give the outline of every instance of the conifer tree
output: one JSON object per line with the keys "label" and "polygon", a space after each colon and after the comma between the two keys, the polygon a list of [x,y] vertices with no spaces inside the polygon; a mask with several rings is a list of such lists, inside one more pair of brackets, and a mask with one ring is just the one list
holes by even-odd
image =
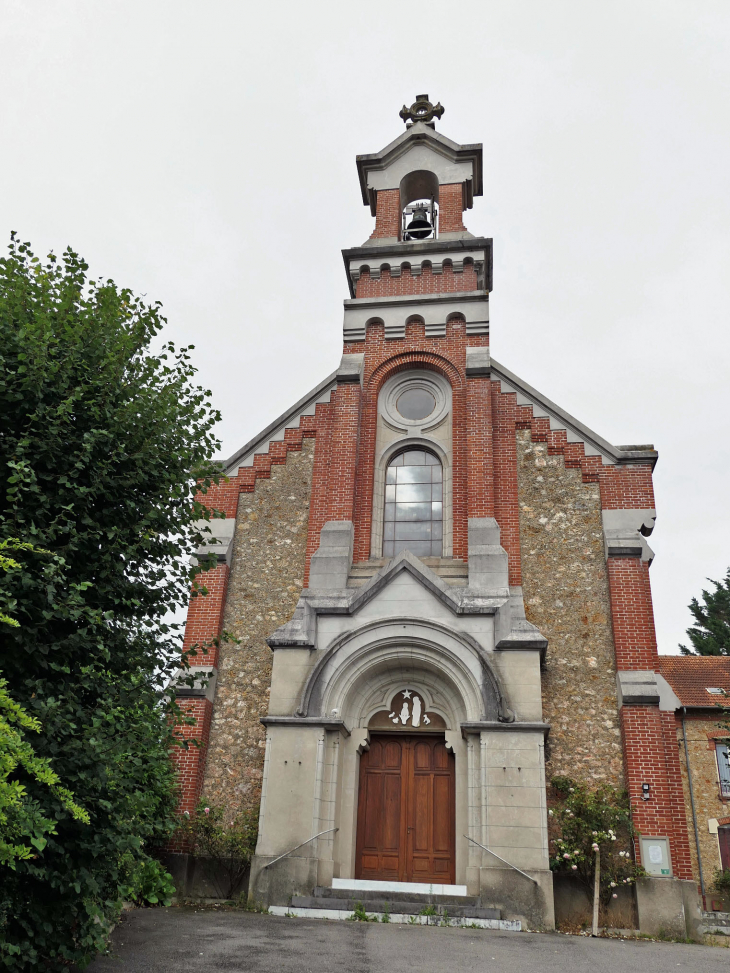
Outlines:
{"label": "conifer tree", "polygon": [[695,620],[695,624],[686,631],[693,646],[679,645],[683,655],[724,656],[730,655],[730,567],[723,582],[708,579],[714,586],[714,591],[702,590],[702,605],[696,598],[692,599],[689,608]]}

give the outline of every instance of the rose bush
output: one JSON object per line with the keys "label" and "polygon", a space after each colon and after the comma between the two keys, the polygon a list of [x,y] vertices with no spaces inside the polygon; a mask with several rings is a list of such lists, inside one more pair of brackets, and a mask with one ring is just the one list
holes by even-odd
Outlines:
{"label": "rose bush", "polygon": [[618,887],[632,885],[645,871],[635,863],[631,852],[632,842],[635,833],[631,822],[628,794],[605,784],[593,790],[567,777],[555,777],[551,780],[554,804],[549,812],[552,833],[550,867],[554,872],[573,875],[592,899],[594,886],[596,851],[601,850],[600,903],[605,907],[612,898],[616,898]]}

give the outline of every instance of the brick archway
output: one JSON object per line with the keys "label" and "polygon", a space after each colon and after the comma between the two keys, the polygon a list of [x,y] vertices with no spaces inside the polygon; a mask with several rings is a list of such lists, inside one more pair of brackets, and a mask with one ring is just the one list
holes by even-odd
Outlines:
{"label": "brick archway", "polygon": [[463,420],[466,407],[466,383],[463,369],[444,356],[424,350],[397,353],[374,365],[369,372],[367,368],[363,387],[360,432],[360,449],[355,491],[355,528],[354,561],[366,561],[371,555],[371,535],[374,497],[374,471],[378,413],[378,398],[381,388],[391,376],[414,369],[422,369],[435,372],[445,378],[451,387],[452,401],[451,411],[453,442],[452,499],[453,519],[453,556],[466,558],[467,524],[466,488],[467,484],[465,424]]}

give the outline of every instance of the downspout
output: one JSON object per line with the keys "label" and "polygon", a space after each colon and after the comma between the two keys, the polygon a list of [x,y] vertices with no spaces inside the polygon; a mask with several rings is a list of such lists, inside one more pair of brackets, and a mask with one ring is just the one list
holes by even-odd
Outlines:
{"label": "downspout", "polygon": [[685,717],[686,718],[687,707],[683,705],[682,727],[688,779],[692,814],[697,857],[703,908],[705,907],[705,887],[703,875],[698,828],[695,806],[690,759],[687,742]]}

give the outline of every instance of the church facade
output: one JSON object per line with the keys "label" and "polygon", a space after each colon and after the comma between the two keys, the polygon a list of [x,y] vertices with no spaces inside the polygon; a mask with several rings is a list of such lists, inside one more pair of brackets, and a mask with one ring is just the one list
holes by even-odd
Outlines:
{"label": "church facade", "polygon": [[472,235],[463,219],[483,190],[481,144],[457,144],[434,129],[442,110],[421,96],[403,115],[407,129],[381,151],[356,158],[361,198],[374,217],[373,235],[360,246],[344,250],[345,288],[342,355],[337,369],[225,463],[226,480],[207,493],[206,502],[226,514],[211,524],[217,565],[202,578],[209,594],[191,599],[185,645],[205,644],[226,631],[237,637],[196,656],[194,669],[211,679],[179,699],[197,723],[187,731],[204,745],[178,755],[184,809],[191,810],[201,796],[230,807],[260,805],[260,832],[249,888],[255,899],[280,907],[322,889],[454,889],[533,929],[554,926],[553,878],[549,867],[548,782],[555,773],[629,789],[641,863],[650,838],[663,856],[639,891],[639,912],[676,920],[695,891],[673,713],[662,710],[649,576],[655,508],[651,474],[658,455],[650,445],[613,446],[490,356],[489,294],[492,288],[492,239]]}

